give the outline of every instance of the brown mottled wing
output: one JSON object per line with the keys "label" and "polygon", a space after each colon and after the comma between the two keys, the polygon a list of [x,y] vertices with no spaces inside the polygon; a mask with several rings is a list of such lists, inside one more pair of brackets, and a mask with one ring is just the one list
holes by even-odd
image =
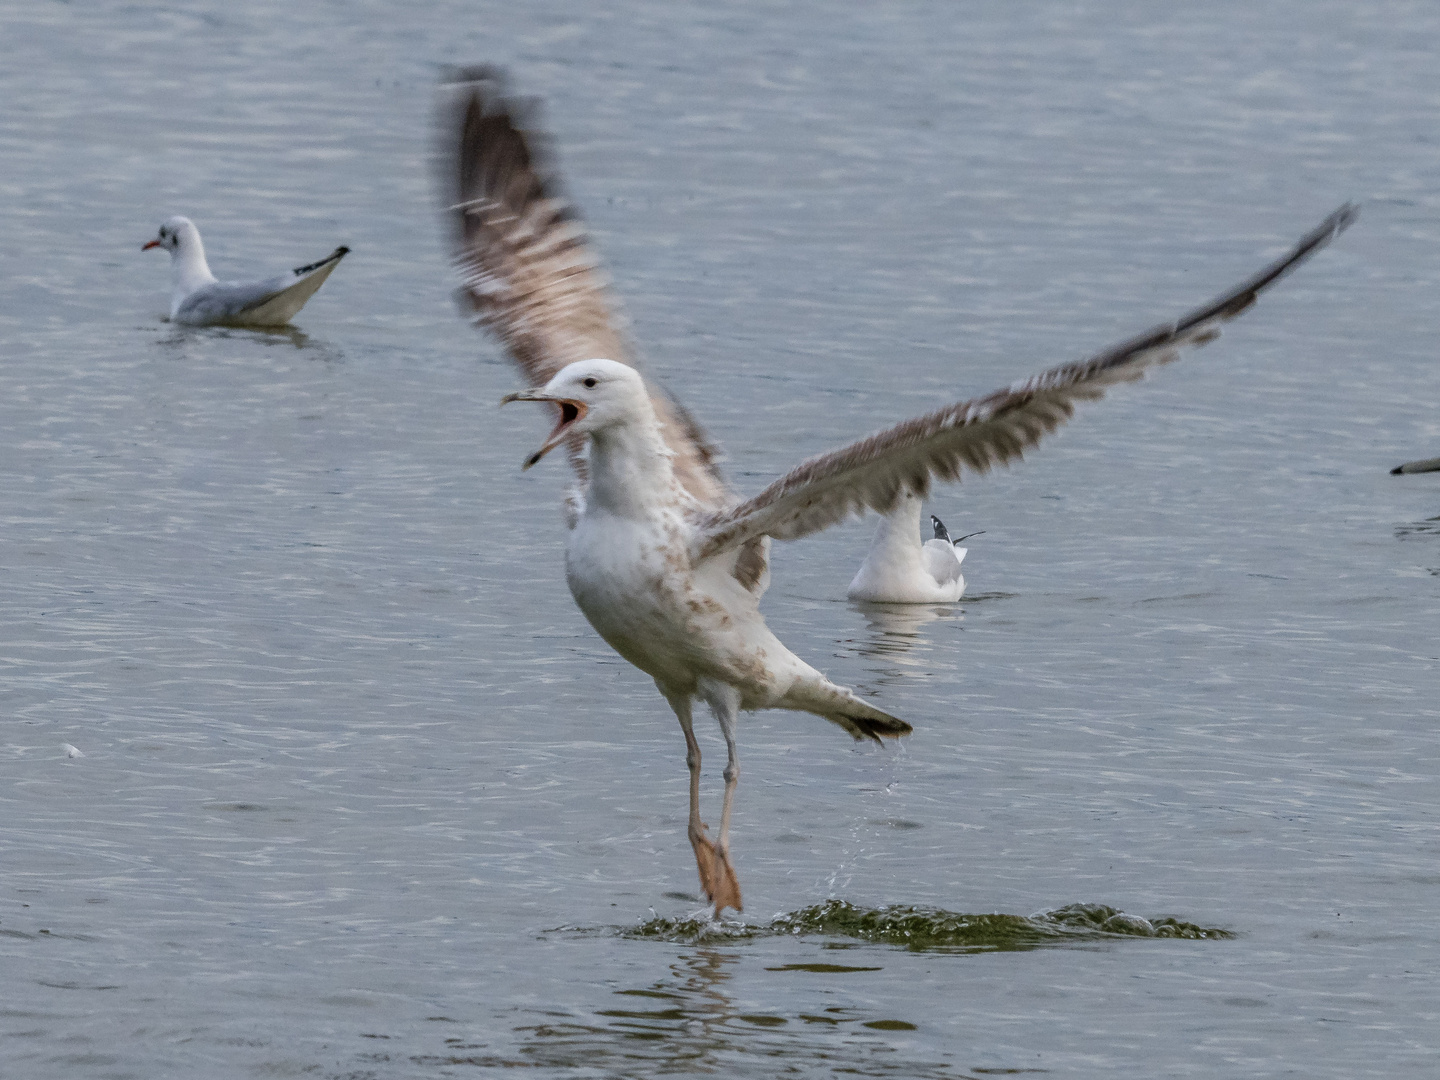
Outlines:
{"label": "brown mottled wing", "polygon": [[1289,253],[1204,307],[1117,345],[1088,360],[1061,366],[991,395],[952,405],[877,433],[847,447],[807,460],[752,499],[730,510],[711,514],[703,520],[693,556],[701,560],[763,536],[793,540],[868,509],[883,513],[892,509],[903,488],[924,496],[932,480],[956,481],[966,468],[980,473],[1018,458],[1072,415],[1076,401],[1099,399],[1111,384],[1141,378],[1149,367],[1174,360],[1182,346],[1204,344],[1219,335],[1219,324],[1240,314],[1254,303],[1258,294],[1322,248],[1356,219],[1358,207],[1347,203],[1306,236]]}
{"label": "brown mottled wing", "polygon": [[[445,91],[443,129],[449,145],[442,153],[448,213],[453,229],[454,259],[462,279],[461,294],[478,324],[497,334],[531,386],[543,386],[562,368],[575,361],[601,357],[636,366],[603,272],[578,216],[559,188],[543,136],[526,126],[533,107],[505,95],[503,74],[493,68],[458,71]],[[716,507],[733,503],[717,468],[717,449],[679,403],[652,387],[652,398],[681,481],[703,506]],[[570,445],[570,460],[582,482],[586,479],[581,439]]]}

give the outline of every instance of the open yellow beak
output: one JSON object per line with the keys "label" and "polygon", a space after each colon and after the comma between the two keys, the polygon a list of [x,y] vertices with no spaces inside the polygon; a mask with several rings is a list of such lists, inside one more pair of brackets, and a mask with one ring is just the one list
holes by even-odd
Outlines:
{"label": "open yellow beak", "polygon": [[499,402],[502,406],[514,401],[529,401],[548,402],[557,406],[559,413],[558,422],[542,446],[524,461],[522,471],[527,470],[535,465],[551,450],[565,440],[572,426],[586,415],[588,408],[586,404],[572,399],[560,398],[548,395],[541,388],[508,394]]}

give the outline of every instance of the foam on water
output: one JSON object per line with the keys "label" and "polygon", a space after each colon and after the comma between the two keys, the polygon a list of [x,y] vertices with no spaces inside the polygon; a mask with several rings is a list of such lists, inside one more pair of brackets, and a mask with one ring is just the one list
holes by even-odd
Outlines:
{"label": "foam on water", "polygon": [[1210,940],[1234,938],[1233,931],[1211,928],[1165,916],[1146,919],[1106,905],[1076,903],[1028,916],[1001,914],[963,914],[925,906],[860,907],[843,900],[835,899],[776,916],[769,924],[753,924],[738,920],[712,920],[703,915],[678,918],[657,917],[619,932],[628,937],[694,944],[728,943],[779,935],[826,936],[905,947],[917,951],[965,952],[1019,950],[1056,945],[1074,945],[1129,937]]}

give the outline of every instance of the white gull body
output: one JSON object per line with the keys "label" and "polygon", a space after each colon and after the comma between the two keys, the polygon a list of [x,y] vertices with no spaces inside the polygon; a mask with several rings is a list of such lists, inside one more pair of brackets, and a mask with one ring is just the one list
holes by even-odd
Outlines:
{"label": "white gull body", "polygon": [[[676,715],[685,738],[690,779],[689,835],[703,888],[718,912],[742,903],[729,855],[729,826],[738,774],[736,723],[739,710],[791,708],[825,717],[858,739],[902,736],[911,727],[832,682],[792,653],[770,632],[758,608],[769,581],[770,541],[797,539],[868,510],[889,516],[895,539],[923,565],[918,501],[934,483],[1013,461],[1073,415],[1074,406],[1218,336],[1220,324],[1247,309],[1263,291],[1323,247],[1355,219],[1355,207],[1341,207],[1282,256],[1209,304],[1081,361],[1062,365],[997,391],[940,408],[799,464],[751,499],[736,494],[719,471],[716,449],[684,407],[639,376],[623,326],[583,229],[559,189],[542,141],[517,122],[525,109],[505,96],[502,75],[491,68],[462,73],[450,90],[451,189],[447,196],[462,297],[478,324],[497,334],[532,388],[505,398],[549,403],[558,423],[525,468],[563,445],[576,478],[567,505],[566,578],[576,602],[596,630],[620,655],[651,676]],[[724,798],[718,840],[711,842],[699,811],[700,753],[691,718],[695,701],[709,704],[727,743]]]}
{"label": "white gull body", "polygon": [[818,713],[861,738],[873,723],[902,732],[910,728],[835,685],[788,650],[769,630],[759,612],[758,596],[735,577],[736,550],[696,562],[691,553],[706,538],[698,517],[703,508],[677,480],[645,384],[634,368],[605,358],[570,364],[543,389],[512,395],[508,400],[574,402],[583,407],[565,432],[590,436],[590,481],[566,546],[566,577],[576,602],[599,633],[620,654],[654,679],[668,698],[731,698],[738,709],[791,708]]}
{"label": "white gull body", "polygon": [[931,517],[936,526],[936,537],[921,543],[920,527],[922,500],[908,490],[901,494],[896,510],[881,517],[865,560],[849,586],[847,596],[851,601],[881,603],[942,603],[959,600],[966,589],[961,565],[968,551],[950,542],[937,518]]}
{"label": "white gull body", "polygon": [[142,250],[160,246],[171,254],[172,291],[170,321],[191,326],[223,325],[253,327],[273,327],[287,324],[330,275],[350,249],[342,246],[320,261],[253,282],[219,282],[210,270],[198,228],[187,217],[176,215],[161,225],[155,238],[143,245]]}
{"label": "white gull body", "polygon": [[[704,507],[679,481],[649,393],[635,368],[605,358],[570,363],[543,388],[509,395],[509,400],[552,402],[561,407],[561,423],[540,451],[528,458],[527,467],[563,441],[578,436],[590,438],[587,489],[572,502],[575,511],[566,547],[566,576],[572,595],[591,625],[621,656],[649,675],[674,710],[685,734],[692,776],[689,833],[704,889],[719,910],[742,907],[741,893],[728,857],[728,830],[739,773],[735,734],[738,712],[777,707],[809,712],[834,722],[857,739],[906,735],[912,728],[833,683],[788,650],[769,629],[759,611],[760,587],[737,565],[755,545],[740,545],[698,560],[694,554],[708,539],[702,523]],[[699,818],[699,749],[692,730],[692,701],[707,703],[721,726],[729,753],[718,846],[710,840]]]}

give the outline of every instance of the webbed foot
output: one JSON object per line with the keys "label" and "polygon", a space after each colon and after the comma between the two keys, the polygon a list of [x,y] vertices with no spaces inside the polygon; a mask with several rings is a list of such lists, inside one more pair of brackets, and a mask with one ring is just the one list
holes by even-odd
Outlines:
{"label": "webbed foot", "polygon": [[715,906],[715,915],[717,919],[727,906],[739,911],[743,910],[740,888],[727,852],[716,846],[705,833],[706,826],[702,823],[699,829],[691,832],[689,837],[695,854],[701,885],[706,896]]}

